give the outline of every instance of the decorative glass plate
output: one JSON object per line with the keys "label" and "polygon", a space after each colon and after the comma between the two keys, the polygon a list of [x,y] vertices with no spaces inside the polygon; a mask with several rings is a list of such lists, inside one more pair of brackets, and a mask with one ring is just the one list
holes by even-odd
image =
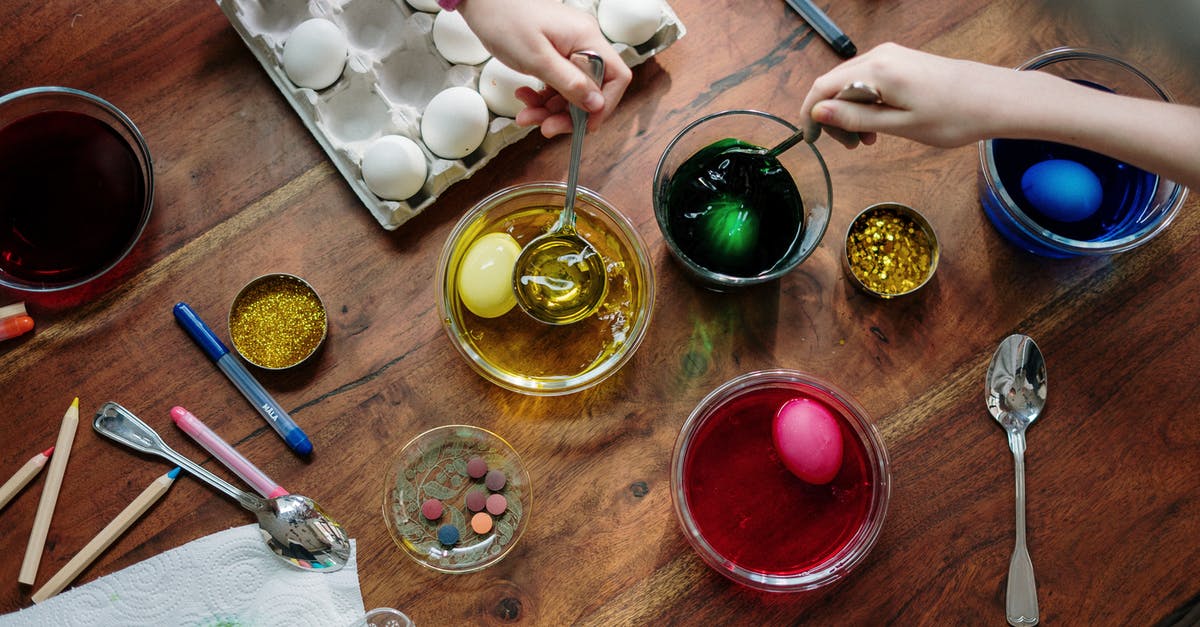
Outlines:
{"label": "decorative glass plate", "polygon": [[[405,445],[385,478],[383,516],[391,537],[405,553],[422,565],[445,573],[463,573],[477,571],[501,560],[515,546],[528,525],[532,504],[532,488],[529,476],[515,450],[504,440],[492,432],[474,426],[450,425],[432,429],[418,436]],[[492,527],[485,533],[474,532],[471,522],[472,512],[467,505],[468,494],[473,491],[504,495],[508,506],[502,514],[492,516]],[[489,490],[483,478],[472,478],[468,473],[468,461],[475,457],[482,458],[489,471],[498,470],[505,474],[506,482],[500,490]],[[431,499],[439,500],[443,507],[441,516],[431,521],[422,514],[422,504]],[[457,543],[447,544],[439,540],[439,528],[453,524],[461,534]]]}

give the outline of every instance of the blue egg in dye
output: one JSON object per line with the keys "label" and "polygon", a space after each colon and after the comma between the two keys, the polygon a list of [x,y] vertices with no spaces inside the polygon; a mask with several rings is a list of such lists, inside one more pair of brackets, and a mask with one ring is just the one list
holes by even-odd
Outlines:
{"label": "blue egg in dye", "polygon": [[1102,182],[1092,170],[1078,162],[1062,159],[1051,159],[1033,165],[1022,175],[1021,188],[1026,198],[1033,208],[1051,220],[1068,223],[1082,221],[1092,216],[1100,207],[1103,196]]}

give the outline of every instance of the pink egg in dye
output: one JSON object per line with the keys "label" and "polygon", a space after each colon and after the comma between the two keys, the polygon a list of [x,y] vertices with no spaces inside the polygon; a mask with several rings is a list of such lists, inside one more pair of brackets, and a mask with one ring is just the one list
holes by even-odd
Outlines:
{"label": "pink egg in dye", "polygon": [[801,480],[816,485],[827,484],[835,478],[842,464],[843,450],[842,434],[836,418],[822,403],[809,398],[796,398],[784,403],[776,413],[773,425],[773,438],[776,449],[784,465]]}

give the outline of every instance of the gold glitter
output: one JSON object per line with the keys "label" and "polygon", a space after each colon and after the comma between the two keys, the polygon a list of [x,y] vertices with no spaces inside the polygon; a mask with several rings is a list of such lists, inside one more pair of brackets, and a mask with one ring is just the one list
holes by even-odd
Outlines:
{"label": "gold glitter", "polygon": [[314,290],[299,278],[283,274],[266,276],[249,283],[236,298],[230,314],[230,332],[234,346],[242,356],[252,363],[264,368],[275,369],[286,368],[300,363],[315,351],[324,339],[327,327],[326,311]]}
{"label": "gold glitter", "polygon": [[914,290],[922,285],[931,273],[936,253],[935,244],[928,233],[914,217],[894,207],[885,206],[868,211],[859,216],[851,226],[847,238],[847,258],[849,267],[854,276],[869,290],[885,297],[900,295]]}

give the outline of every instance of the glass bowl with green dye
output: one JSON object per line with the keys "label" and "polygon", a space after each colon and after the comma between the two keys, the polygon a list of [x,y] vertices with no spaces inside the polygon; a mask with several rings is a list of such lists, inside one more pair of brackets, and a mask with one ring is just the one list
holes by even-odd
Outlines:
{"label": "glass bowl with green dye", "polygon": [[[431,429],[415,437],[404,446],[385,476],[382,514],[391,538],[403,552],[422,566],[441,572],[455,574],[474,572],[499,562],[515,547],[529,524],[533,501],[530,477],[517,453],[509,443],[491,431],[468,425],[448,425]],[[482,534],[472,529],[471,520],[476,513],[468,505],[468,496],[474,491],[504,495],[506,509],[497,515],[484,511],[492,517],[490,528]],[[484,478],[471,478],[467,463],[477,457],[482,459],[489,471],[500,471],[505,477],[503,488],[491,490]],[[442,513],[432,521],[423,514],[422,505],[431,498],[442,502]],[[453,525],[459,532],[458,541],[448,545],[439,538],[439,530],[446,525]]]}
{"label": "glass bowl with green dye", "polygon": [[691,278],[709,289],[724,291],[776,280],[797,267],[817,248],[826,230],[833,202],[829,173],[821,155],[814,145],[802,142],[774,157],[763,154],[796,132],[798,127],[772,114],[751,110],[728,110],[705,116],[687,125],[669,143],[659,161],[653,180],[653,202],[656,219],[669,250]]}

